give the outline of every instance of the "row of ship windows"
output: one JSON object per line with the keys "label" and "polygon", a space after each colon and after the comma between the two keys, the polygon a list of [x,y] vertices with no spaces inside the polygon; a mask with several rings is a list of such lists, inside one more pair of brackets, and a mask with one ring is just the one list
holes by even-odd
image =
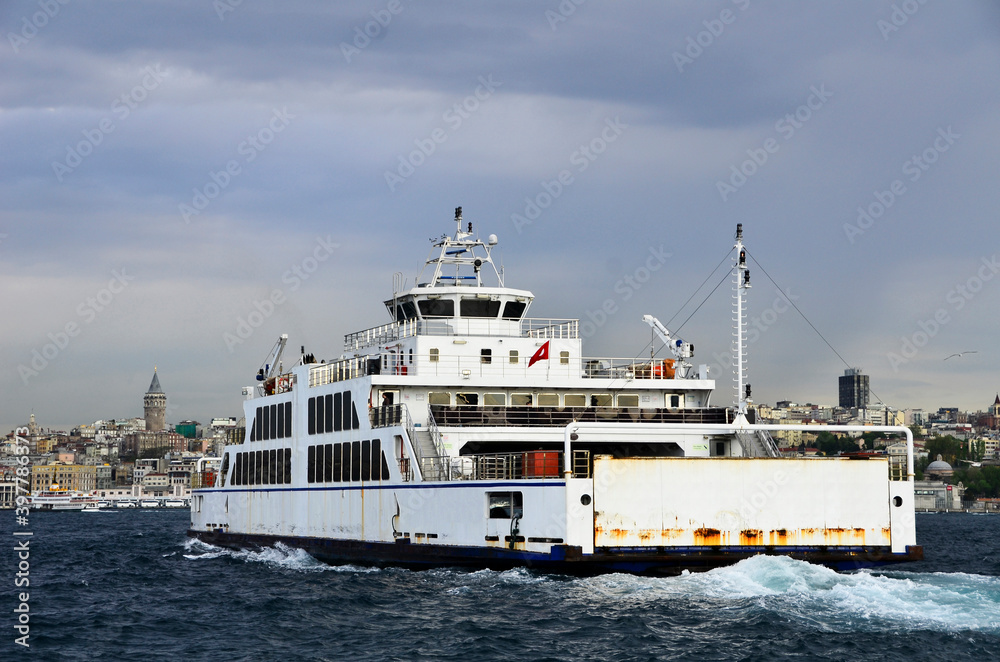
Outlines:
{"label": "row of ship windows", "polygon": [[[481,299],[477,297],[462,297],[459,303],[460,317],[495,318],[499,316],[503,319],[515,321],[520,319],[527,305],[526,301],[512,301],[502,302],[498,300]],[[422,317],[455,317],[455,302],[451,299],[422,299],[417,301],[417,307],[412,300],[403,300],[396,305],[396,320],[401,321],[416,317],[418,305]],[[501,303],[504,303],[501,316]]]}
{"label": "row of ship windows", "polygon": [[374,481],[390,479],[389,470],[379,439],[310,446],[308,448],[308,458],[307,481],[311,483],[330,482]]}
{"label": "row of ship windows", "polygon": [[[639,394],[613,394],[609,393],[581,394],[538,393],[537,398],[537,406],[542,407],[639,407]],[[428,392],[428,405],[446,405],[473,406],[500,407],[507,406],[508,398],[507,393],[455,393],[453,404],[451,392]],[[512,393],[509,397],[511,406],[536,406],[534,393]],[[681,404],[680,394],[666,394],[664,406],[676,408]],[[662,406],[659,402],[654,406]]]}
{"label": "row of ship windows", "polygon": [[[481,363],[490,365],[493,361],[492,349],[486,348],[482,348],[480,352]],[[508,362],[511,364],[518,364],[521,358],[518,350],[510,350],[508,354]],[[440,350],[437,348],[429,348],[429,362],[440,362]],[[565,365],[569,365],[570,351],[559,351],[559,363]],[[410,360],[412,364],[412,349]]]}
{"label": "row of ship windows", "polygon": [[236,453],[234,471],[231,485],[266,485],[291,484],[291,448],[263,450]]}
{"label": "row of ship windows", "polygon": [[290,438],[292,434],[292,416],[291,401],[282,403],[272,404],[268,406],[257,407],[254,421],[250,436],[250,441],[264,441],[274,439]]}
{"label": "row of ship windows", "polygon": [[350,391],[324,395],[308,398],[308,434],[312,435],[347,430],[355,430],[360,428],[358,416]]}

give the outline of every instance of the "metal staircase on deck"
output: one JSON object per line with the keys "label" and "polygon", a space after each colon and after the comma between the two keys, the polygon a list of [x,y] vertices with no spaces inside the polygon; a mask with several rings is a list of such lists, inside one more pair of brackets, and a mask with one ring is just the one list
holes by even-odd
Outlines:
{"label": "metal staircase on deck", "polygon": [[776,444],[768,432],[764,430],[758,430],[756,431],[737,431],[736,436],[741,444],[745,454],[750,457],[779,457],[780,453]]}

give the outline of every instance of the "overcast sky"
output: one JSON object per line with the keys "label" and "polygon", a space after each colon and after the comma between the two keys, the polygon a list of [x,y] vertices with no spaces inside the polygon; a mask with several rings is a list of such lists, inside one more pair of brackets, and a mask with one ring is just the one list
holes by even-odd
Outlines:
{"label": "overcast sky", "polygon": [[[383,305],[398,270],[412,283],[430,248],[428,239],[454,229],[453,208],[460,205],[482,235],[497,233],[508,285],[535,292],[532,316],[588,319],[585,355],[631,357],[649,351],[645,313],[680,326],[724,275],[711,272],[732,247],[735,224],[742,222],[751,261],[749,376],[755,400],[837,404],[837,379],[847,366],[780,296],[762,266],[849,365],[863,367],[877,396],[893,407],[984,409],[1000,389],[998,224],[1000,132],[1000,12],[994,2],[583,2],[352,2],[11,0],[0,7],[4,36],[0,49],[0,254],[2,318],[0,430],[26,423],[32,410],[42,426],[63,429],[97,419],[139,416],[155,364],[169,401],[168,421],[241,415],[240,387],[250,382],[280,332],[323,359],[341,355],[343,334],[387,322]],[[680,330],[718,380],[715,405],[732,401],[731,375],[721,369],[731,345],[731,290],[727,281]],[[242,339],[237,331],[252,316],[259,325]]]}

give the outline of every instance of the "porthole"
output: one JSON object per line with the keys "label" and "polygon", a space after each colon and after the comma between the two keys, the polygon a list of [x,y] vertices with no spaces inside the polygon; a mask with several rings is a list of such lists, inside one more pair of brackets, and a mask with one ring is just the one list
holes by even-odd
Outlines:
{"label": "porthole", "polygon": [[582,505],[587,506],[591,504],[592,500],[591,496],[587,494],[585,494],[581,496],[580,500]]}
{"label": "porthole", "polygon": [[893,499],[893,503],[895,507],[901,507],[903,503],[903,499],[899,496],[895,496]]}

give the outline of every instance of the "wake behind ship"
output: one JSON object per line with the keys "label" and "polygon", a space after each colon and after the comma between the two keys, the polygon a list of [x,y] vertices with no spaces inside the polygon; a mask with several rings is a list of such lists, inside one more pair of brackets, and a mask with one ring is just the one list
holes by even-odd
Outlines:
{"label": "wake behind ship", "polygon": [[[343,357],[324,363],[305,353],[287,372],[280,361],[288,337],[279,338],[254,386],[244,388],[245,433],[241,444],[227,445],[216,484],[193,492],[189,534],[210,543],[228,546],[266,546],[280,542],[303,549],[324,562],[421,567],[462,566],[501,569],[519,566],[570,573],[619,572],[670,574],[727,565],[757,554],[786,555],[844,570],[923,558],[915,537],[912,436],[908,428],[864,426],[907,435],[906,464],[891,464],[887,456],[859,458],[780,458],[768,431],[796,426],[756,425],[743,370],[744,293],[750,285],[740,227],[737,231],[734,259],[738,403],[730,408],[709,405],[714,385],[706,366],[691,365],[695,347],[675,337],[651,315],[644,318],[666,345],[673,358],[643,360],[584,356],[578,320],[527,318],[533,293],[508,287],[491,257],[497,238],[478,239],[456,209],[456,234],[441,236],[414,287],[397,291],[386,302],[391,322],[346,335]],[[850,426],[826,426],[832,431],[857,429]]]}

